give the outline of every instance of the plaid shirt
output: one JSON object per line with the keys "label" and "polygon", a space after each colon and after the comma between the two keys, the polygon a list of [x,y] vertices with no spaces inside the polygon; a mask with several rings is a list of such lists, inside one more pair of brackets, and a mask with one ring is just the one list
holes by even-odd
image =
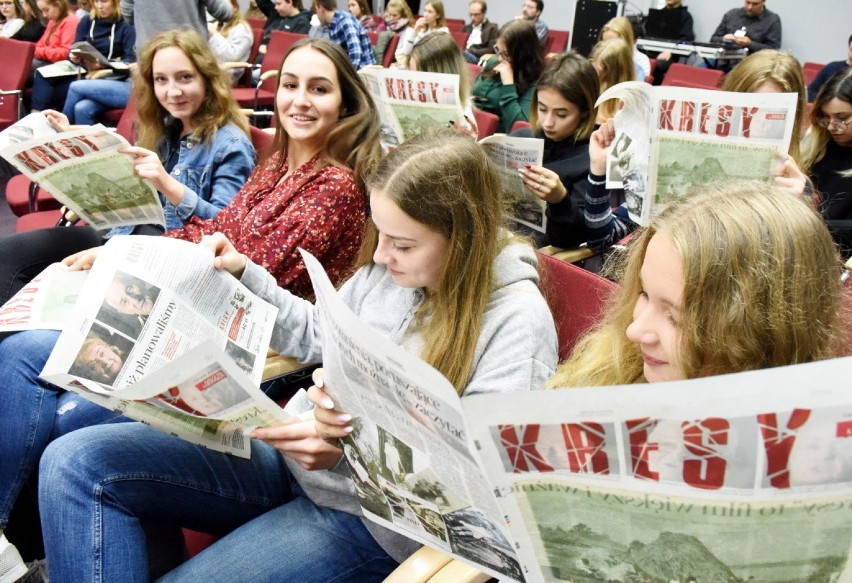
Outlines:
{"label": "plaid shirt", "polygon": [[356,70],[368,65],[375,64],[375,59],[368,35],[359,22],[350,13],[336,10],[331,23],[327,26],[330,39],[344,49],[348,54],[352,63]]}

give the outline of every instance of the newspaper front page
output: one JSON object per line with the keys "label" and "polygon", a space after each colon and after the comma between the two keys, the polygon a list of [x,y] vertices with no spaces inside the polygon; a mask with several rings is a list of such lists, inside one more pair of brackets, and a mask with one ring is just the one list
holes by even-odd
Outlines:
{"label": "newspaper front page", "polygon": [[18,331],[36,329],[50,329],[61,330],[71,317],[81,289],[88,275],[89,271],[70,271],[60,263],[53,263],[34,278],[0,308],[0,332]]}
{"label": "newspaper front page", "polygon": [[[0,151],[0,155],[25,175],[45,189],[61,203],[74,212],[91,227],[100,230],[126,225],[149,224],[165,225],[164,213],[156,191],[148,182],[136,176],[131,158],[117,151],[130,145],[121,135],[99,124],[94,126],[29,139],[25,141],[13,141]],[[17,129],[23,131],[24,125]]]}
{"label": "newspaper front page", "polygon": [[620,387],[548,390],[530,393],[472,396],[462,404],[482,461],[521,557],[526,581],[619,582],[832,582],[852,580],[852,567],[847,565],[852,539],[852,401],[848,388],[852,357],[821,362],[688,381]]}
{"label": "newspaper front page", "polygon": [[532,192],[524,185],[519,171],[529,164],[542,166],[544,141],[538,138],[509,137],[504,134],[496,134],[483,139],[479,142],[499,169],[504,184],[509,218],[542,233],[546,232],[546,203]]}
{"label": "newspaper front page", "polygon": [[[284,420],[283,411],[258,389],[277,309],[254,295],[231,275],[214,269],[212,252],[195,244],[161,237],[121,236],[111,238],[101,251],[75,305],[75,317],[65,327],[40,376],[46,380],[113,409],[120,406],[127,416],[151,423],[135,414],[147,412],[171,423],[169,431],[187,440],[238,455],[248,456],[248,440],[220,436],[220,420],[241,423],[244,427]],[[160,410],[151,412],[148,406],[117,401],[143,400]]]}
{"label": "newspaper front page", "polygon": [[493,495],[468,445],[467,431],[456,391],[444,377],[426,363],[364,325],[342,302],[316,259],[302,251],[312,281],[322,322],[323,358],[327,391],[339,409],[352,415],[355,432],[341,443],[366,517],[377,523],[481,568],[498,578],[520,580],[520,568]]}
{"label": "newspaper front page", "polygon": [[367,67],[359,71],[378,109],[381,121],[380,142],[385,150],[392,149],[431,126],[448,126],[450,121],[456,124],[461,123],[464,117],[459,91],[459,76],[454,74],[431,73],[392,68],[388,69]]}
{"label": "newspaper front page", "polygon": [[797,94],[738,93],[677,87],[652,86],[641,82],[625,82],[612,87],[599,97],[598,103],[615,98],[621,99],[625,105],[615,116],[616,135],[610,148],[607,164],[607,188],[624,188],[630,218],[644,226],[669,202],[685,193],[692,187],[714,181],[742,179],[772,179],[775,169],[787,154],[794,126],[797,103]]}

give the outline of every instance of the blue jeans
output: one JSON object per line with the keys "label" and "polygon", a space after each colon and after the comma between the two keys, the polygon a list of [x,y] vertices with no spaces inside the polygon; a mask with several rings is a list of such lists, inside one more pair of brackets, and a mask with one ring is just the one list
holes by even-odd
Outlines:
{"label": "blue jeans", "polygon": [[35,330],[16,333],[0,341],[0,378],[3,384],[0,390],[0,529],[5,528],[12,508],[20,492],[50,441],[78,428],[121,419],[117,414],[38,379],[40,373],[59,335],[57,331]]}
{"label": "blue jeans", "polygon": [[68,118],[71,124],[90,125],[98,123],[100,117],[106,110],[126,107],[131,91],[131,85],[129,81],[95,79],[74,81],[68,89],[63,112]]}
{"label": "blue jeans", "polygon": [[67,95],[73,77],[46,78],[37,72],[34,77],[31,100],[31,108],[38,111],[61,106]]}
{"label": "blue jeans", "polygon": [[158,581],[164,582],[269,581],[329,582],[334,581],[380,581],[397,566],[370,535],[359,517],[319,506],[307,498],[275,448],[253,440],[251,459],[243,459],[205,449],[137,423],[94,427],[77,431],[54,442],[44,454],[41,466],[39,500],[51,581],[57,583],[73,582],[148,581],[147,553],[141,521],[152,521],[218,534],[232,533]]}

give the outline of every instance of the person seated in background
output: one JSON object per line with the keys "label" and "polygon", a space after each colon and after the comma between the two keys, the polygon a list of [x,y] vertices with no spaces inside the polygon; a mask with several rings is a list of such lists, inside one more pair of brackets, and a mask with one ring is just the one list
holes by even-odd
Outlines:
{"label": "person seated in background", "polygon": [[379,25],[378,31],[388,31],[396,34],[400,34],[406,30],[409,26],[414,26],[415,20],[408,4],[403,0],[389,0],[385,8],[384,19],[384,25]]}
{"label": "person seated in background", "polygon": [[258,8],[265,14],[267,19],[264,26],[262,38],[255,64],[260,64],[267,51],[267,47],[273,30],[280,30],[300,34],[307,34],[310,30],[310,23],[311,15],[309,10],[303,8],[302,0],[256,0]]}
{"label": "person seated in background", "polygon": [[69,12],[69,7],[66,0],[38,0],[37,4],[46,22],[45,32],[36,44],[34,55],[30,80],[33,80],[38,68],[42,66],[64,60],[68,57],[71,44],[73,43],[79,21],[75,15]]}
{"label": "person seated in background", "polygon": [[522,7],[522,14],[515,19],[525,20],[534,24],[536,35],[543,46],[547,43],[549,29],[545,22],[540,18],[544,8],[544,4],[543,0],[524,0]]}
{"label": "person seated in background", "polygon": [[12,0],[20,5],[21,11],[21,17],[24,22],[23,26],[15,33],[10,37],[14,40],[18,40],[30,42],[36,42],[43,36],[45,29],[45,25],[42,19],[42,14],[35,0]]}
{"label": "person seated in background", "polygon": [[[214,22],[208,24],[208,42],[213,53],[219,63],[232,62],[244,62],[248,60],[254,39],[252,30],[245,18],[241,15],[238,0],[230,0],[232,11],[232,17],[226,22]],[[243,69],[237,68],[230,72],[232,84],[236,84],[244,73]]]}
{"label": "person seated in background", "polygon": [[25,22],[23,18],[23,10],[17,0],[3,0],[0,3],[0,17],[2,17],[2,21],[0,21],[0,37],[5,38],[10,38],[20,30],[24,26]]}
{"label": "person seated in background", "polygon": [[356,18],[349,13],[337,9],[337,0],[313,0],[313,8],[320,23],[327,31],[329,39],[342,47],[349,57],[356,70],[368,65],[375,65],[375,58],[368,35]]}
{"label": "person seated in background", "polygon": [[649,57],[637,49],[632,24],[626,17],[615,17],[606,23],[601,30],[599,34],[599,40],[622,39],[628,44],[632,51],[632,58],[635,70],[635,80],[644,81],[646,77],[650,75],[650,62]]}
{"label": "person seated in background", "polygon": [[808,102],[814,102],[823,84],[838,71],[846,68],[852,66],[852,35],[850,35],[847,44],[847,56],[845,60],[831,62],[825,65],[820,71],[808,87]]}
{"label": "person seated in background", "polygon": [[848,67],[835,73],[822,87],[814,103],[810,116],[811,126],[804,138],[803,155],[819,198],[819,210],[845,257],[852,256],[852,67]]}
{"label": "person seated in background", "polygon": [[[672,12],[679,15],[680,26],[675,29],[660,30],[652,34],[646,31],[648,36],[652,37],[684,42],[691,42],[695,40],[695,34],[693,28],[693,18],[687,7],[682,4],[680,0],[665,0],[665,5],[662,10]],[[676,56],[669,51],[663,51],[655,55],[650,53],[651,57],[656,59],[656,65],[652,73],[654,85],[660,85],[669,67],[672,62],[683,62],[685,57]]]}
{"label": "person seated in background", "polygon": [[527,20],[512,20],[501,29],[494,47],[496,55],[490,59],[475,81],[472,90],[474,106],[484,111],[496,114],[499,118],[497,133],[507,133],[516,121],[528,121],[535,86],[544,68],[544,49],[541,43],[537,43],[535,29]]}
{"label": "person seated in background", "polygon": [[[121,17],[120,0],[98,0],[93,3],[95,7],[91,14],[87,14],[79,21],[73,43],[86,41],[97,50],[109,61],[119,61],[126,65],[136,61],[135,49],[136,37],[134,28]],[[85,79],[75,81],[75,77],[69,76],[46,78],[37,71],[34,77],[31,105],[32,111],[40,111],[63,106],[70,86],[72,82],[84,82],[95,78],[126,79],[128,71],[113,71],[88,57],[81,57],[70,51],[65,57],[72,62],[82,66],[86,71]]]}
{"label": "person seated in background", "polygon": [[470,22],[462,27],[461,32],[469,34],[464,54],[466,61],[472,63],[478,63],[483,56],[492,52],[494,44],[499,33],[497,24],[489,21],[486,16],[487,6],[485,0],[472,0],[469,4],[469,12]]}
{"label": "person seated in background", "polygon": [[349,11],[359,22],[366,32],[376,31],[383,20],[380,16],[373,15],[367,0],[349,0],[348,5]]}
{"label": "person seated in background", "polygon": [[414,45],[421,39],[430,34],[438,32],[450,32],[446,25],[446,21],[443,3],[441,0],[435,0],[427,2],[423,10],[423,15],[418,19],[413,27],[408,27],[401,36],[395,55],[397,65],[404,68],[408,66],[408,59]]}
{"label": "person seated in background", "polygon": [[548,384],[552,387],[604,386],[689,379],[823,360],[843,355],[844,336],[842,264],[831,236],[809,203],[759,180],[707,184],[687,193],[671,204],[630,242],[621,275],[619,290],[612,296],[602,321],[579,342]]}
{"label": "person seated in background", "polygon": [[[626,41],[620,38],[599,41],[592,49],[589,59],[597,72],[600,82],[600,93],[619,83],[634,80],[636,72],[634,62],[632,58],[632,50]],[[617,110],[618,100],[612,99],[600,104],[597,114],[597,122],[601,123],[614,117]]]}
{"label": "person seated in background", "polygon": [[727,11],[710,39],[711,43],[731,43],[738,47],[747,48],[751,54],[767,48],[780,49],[782,40],[782,27],[780,17],[765,7],[765,0],[744,0],[744,6]]}
{"label": "person seated in background", "polygon": [[75,15],[80,19],[90,13],[94,7],[92,2],[89,0],[77,0],[71,2],[71,8],[73,8]]}

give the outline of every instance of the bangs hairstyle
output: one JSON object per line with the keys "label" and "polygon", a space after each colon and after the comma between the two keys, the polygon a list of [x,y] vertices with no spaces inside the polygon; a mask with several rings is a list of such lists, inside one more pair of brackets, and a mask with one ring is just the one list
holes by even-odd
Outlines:
{"label": "bangs hairstyle", "polygon": [[[499,240],[498,232],[503,218],[502,186],[499,172],[478,144],[447,129],[430,129],[406,142],[386,156],[367,183],[372,196],[385,196],[411,218],[446,237],[449,245],[435,293],[428,294],[416,313],[414,325],[419,329],[424,340],[424,348],[419,356],[448,378],[460,395],[470,379],[474,354],[493,282],[493,261],[509,237]],[[358,263],[359,267],[371,264],[378,242],[378,234],[374,224],[369,221]]]}
{"label": "bangs hairstyle", "polygon": [[20,0],[10,0],[14,13],[14,18],[24,19],[24,11],[19,1]]}
{"label": "bangs hairstyle", "polygon": [[609,31],[613,32],[626,42],[631,48],[635,44],[635,40],[632,23],[625,17],[622,16],[613,18],[603,26],[599,34],[598,40],[602,40],[604,32]]}
{"label": "bangs hairstyle", "polygon": [[785,93],[797,93],[797,103],[792,136],[789,148],[789,153],[803,172],[808,172],[809,166],[804,165],[800,152],[801,127],[802,127],[807,100],[806,89],[801,64],[792,54],[771,49],[765,49],[748,56],[737,64],[726,76],[721,89],[725,91],[748,93],[756,92],[759,87],[768,81],[775,83]]}
{"label": "bangs hairstyle", "polygon": [[630,244],[620,290],[611,298],[606,315],[598,328],[579,343],[570,358],[559,367],[549,386],[595,386],[644,382],[642,354],[638,345],[627,340],[626,329],[632,323],[634,306],[643,288],[640,273],[649,241],[659,232],[670,238],[681,260],[684,282],[678,359],[686,379],[823,360],[837,356],[843,352],[841,260],[831,237],[820,216],[807,202],[761,181],[740,181],[706,185],[671,204]]}
{"label": "bangs hairstyle", "polygon": [[555,57],[543,72],[532,98],[531,109],[531,124],[535,130],[539,130],[538,113],[538,91],[545,89],[551,89],[557,92],[562,98],[576,106],[581,114],[581,120],[572,136],[575,141],[588,139],[595,128],[595,102],[600,92],[600,83],[596,72],[591,62],[579,54],[573,52]]}
{"label": "bangs hairstyle", "polygon": [[355,0],[355,1],[359,8],[361,12],[361,17],[368,16],[372,16],[372,10],[367,0]]}
{"label": "bangs hairstyle", "polygon": [[[120,0],[111,0],[113,6],[112,10],[107,18],[117,20],[122,18],[121,11]],[[99,18],[97,10],[94,6],[94,1],[92,1],[92,8],[90,11],[90,16],[92,20]]]}
{"label": "bangs hairstyle", "polygon": [[434,28],[438,28],[446,26],[446,22],[445,11],[443,3],[441,0],[431,0],[424,5],[430,5],[436,11],[437,15],[436,23]]}
{"label": "bangs hairstyle", "polygon": [[534,26],[531,21],[518,19],[510,21],[500,30],[498,38],[503,40],[512,66],[517,93],[521,95],[531,87],[535,85],[544,69],[544,48],[539,40]]}
{"label": "bangs hairstyle", "polygon": [[[278,71],[280,80],[286,64],[293,54],[303,48],[319,52],[331,61],[335,69],[342,99],[343,115],[325,137],[321,150],[321,158],[324,164],[330,164],[351,170],[358,184],[362,184],[378,162],[382,155],[379,139],[380,119],[373,101],[362,80],[357,74],[348,56],[340,46],[326,39],[304,38],[293,44],[284,57]],[[281,123],[277,123],[274,144],[274,151],[287,152],[289,138]],[[282,167],[286,160],[286,155],[281,157]]]}
{"label": "bangs hairstyle", "polygon": [[401,18],[407,21],[409,26],[414,26],[414,18],[411,10],[407,3],[403,0],[390,0],[386,5],[385,9],[386,11],[392,8],[397,11]]}
{"label": "bangs hairstyle", "polygon": [[[824,114],[823,109],[826,104],[835,98],[852,105],[852,67],[846,67],[836,73],[825,82],[815,100],[810,113],[811,126],[805,137],[803,155],[808,168],[823,158],[825,154],[828,142],[832,139],[827,128],[821,127],[818,122]],[[852,167],[840,173],[844,176],[852,176]]]}
{"label": "bangs hairstyle", "polygon": [[199,108],[193,116],[192,122],[195,127],[193,138],[202,141],[208,141],[218,129],[231,121],[248,136],[249,132],[247,119],[232,96],[230,80],[220,68],[206,41],[194,30],[182,29],[161,32],[150,38],[142,48],[139,59],[139,75],[142,80],[134,85],[138,107],[138,145],[150,149],[155,149],[157,141],[165,135],[167,111],[159,102],[154,91],[153,60],[158,51],[172,47],[179,49],[194,66],[204,85],[205,95]]}
{"label": "bangs hairstyle", "polygon": [[470,85],[468,68],[461,51],[450,33],[442,32],[437,32],[422,37],[413,47],[409,59],[409,63],[414,60],[418,71],[438,73],[455,74],[459,75],[459,86],[461,104],[467,103],[470,93]]}

